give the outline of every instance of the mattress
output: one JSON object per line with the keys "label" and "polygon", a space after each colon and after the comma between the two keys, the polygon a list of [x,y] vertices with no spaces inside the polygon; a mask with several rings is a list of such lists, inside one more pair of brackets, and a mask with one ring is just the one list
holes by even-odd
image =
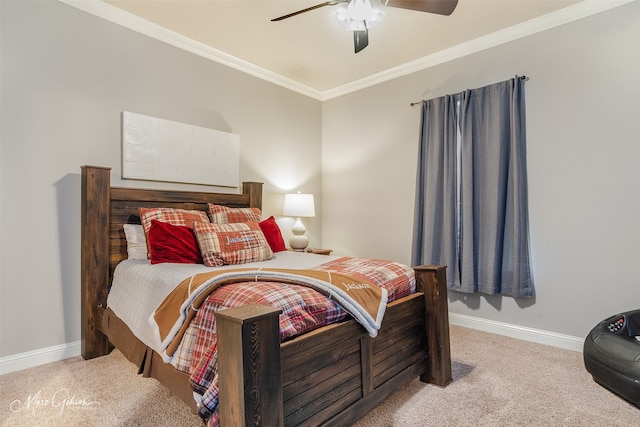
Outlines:
{"label": "mattress", "polygon": [[[113,282],[107,300],[107,305],[120,319],[126,323],[134,335],[146,345],[155,350],[159,350],[149,318],[170,292],[183,280],[193,275],[209,271],[237,268],[237,266],[207,267],[201,264],[186,264],[164,263],[151,265],[149,260],[126,260],[119,263],[114,272]],[[257,268],[272,268],[305,269],[316,267],[339,257],[289,251],[276,252],[274,260],[243,264],[242,267]]]}

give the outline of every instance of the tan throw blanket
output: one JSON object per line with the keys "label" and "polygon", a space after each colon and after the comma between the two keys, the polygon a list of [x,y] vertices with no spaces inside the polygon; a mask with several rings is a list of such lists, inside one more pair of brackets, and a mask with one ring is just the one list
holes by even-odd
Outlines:
{"label": "tan throw blanket", "polygon": [[181,282],[165,299],[149,318],[163,358],[166,362],[170,361],[192,319],[200,306],[211,292],[224,284],[253,281],[277,282],[307,286],[317,290],[337,302],[362,325],[372,337],[376,337],[386,308],[387,298],[387,290],[378,286],[337,272],[318,270],[271,269],[237,269],[208,272],[194,275]]}

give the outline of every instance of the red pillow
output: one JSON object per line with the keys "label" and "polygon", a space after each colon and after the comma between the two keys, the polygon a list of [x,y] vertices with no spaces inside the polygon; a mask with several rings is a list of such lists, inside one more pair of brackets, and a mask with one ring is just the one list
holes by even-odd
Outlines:
{"label": "red pillow", "polygon": [[176,225],[159,221],[154,219],[152,220],[148,235],[151,264],[168,262],[173,263],[203,264],[203,261],[195,235],[191,227]]}
{"label": "red pillow", "polygon": [[269,245],[273,252],[285,251],[286,249],[285,243],[281,234],[281,231],[273,216],[271,216],[265,220],[260,222],[259,225],[263,232]]}

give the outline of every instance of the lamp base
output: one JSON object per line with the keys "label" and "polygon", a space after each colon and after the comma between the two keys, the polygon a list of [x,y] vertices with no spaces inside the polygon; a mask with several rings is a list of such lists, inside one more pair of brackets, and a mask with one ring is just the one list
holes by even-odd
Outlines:
{"label": "lamp base", "polygon": [[292,228],[292,235],[289,240],[289,247],[295,251],[304,251],[309,244],[308,238],[305,234],[306,230],[300,219],[301,218],[297,218]]}
{"label": "lamp base", "polygon": [[299,236],[293,235],[289,240],[289,245],[292,250],[297,251],[303,251],[307,248],[308,244],[308,239],[306,235]]}

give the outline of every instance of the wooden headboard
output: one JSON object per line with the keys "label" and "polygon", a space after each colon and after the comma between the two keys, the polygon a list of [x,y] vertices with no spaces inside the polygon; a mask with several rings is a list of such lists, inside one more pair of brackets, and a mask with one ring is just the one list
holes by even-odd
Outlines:
{"label": "wooden headboard", "polygon": [[81,255],[82,349],[82,356],[87,359],[103,355],[109,353],[109,343],[102,331],[101,323],[114,268],[119,262],[127,258],[126,240],[123,228],[124,224],[140,224],[139,207],[170,207],[183,209],[208,211],[208,202],[231,207],[251,207],[262,208],[262,182],[243,182],[241,194],[234,194],[203,192],[168,190],[156,190],[114,187],[110,185],[110,168],[91,166],[82,166],[81,191]]}

